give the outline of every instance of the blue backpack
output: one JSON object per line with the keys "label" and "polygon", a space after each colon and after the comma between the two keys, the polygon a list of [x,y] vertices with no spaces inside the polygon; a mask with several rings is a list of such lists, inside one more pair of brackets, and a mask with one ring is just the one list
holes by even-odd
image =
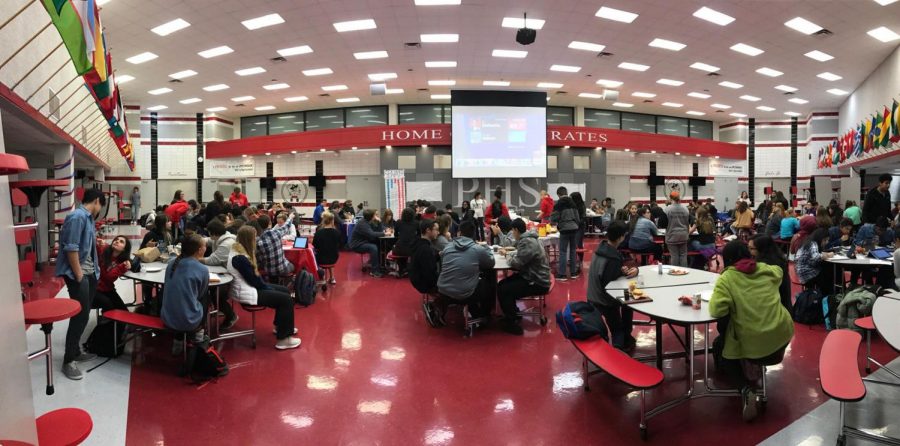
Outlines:
{"label": "blue backpack", "polygon": [[563,335],[568,339],[576,339],[583,340],[598,335],[608,342],[608,331],[600,312],[591,304],[587,302],[568,302],[564,309],[557,311],[556,316],[556,321]]}

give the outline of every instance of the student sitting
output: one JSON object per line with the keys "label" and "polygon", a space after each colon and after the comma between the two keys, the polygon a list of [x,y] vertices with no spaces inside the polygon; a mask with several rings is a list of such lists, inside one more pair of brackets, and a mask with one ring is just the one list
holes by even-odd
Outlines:
{"label": "student sitting", "polygon": [[[535,231],[526,231],[526,224],[522,219],[518,218],[511,223],[512,227],[510,233],[515,241],[514,250],[509,254],[508,261],[510,267],[519,272],[502,280],[498,284],[498,299],[504,314],[502,329],[508,333],[521,336],[523,332],[517,317],[518,310],[516,300],[524,297],[545,295],[549,292],[550,284],[550,267],[547,257]],[[507,255],[507,248],[500,248],[501,255]]]}
{"label": "student sitting", "polygon": [[115,309],[126,310],[127,308],[115,288],[115,283],[117,279],[130,270],[131,266],[130,258],[131,248],[131,243],[126,237],[121,235],[115,237],[109,246],[99,254],[99,264],[100,276],[96,288],[97,292],[91,306],[105,311]]}
{"label": "student sitting", "polygon": [[[438,228],[437,223],[431,220],[426,219],[419,222],[420,237],[416,239],[412,252],[409,273],[410,282],[416,290],[423,294],[436,295],[441,259],[438,251],[434,249],[433,241],[438,236]],[[443,308],[426,300],[423,304],[423,309],[427,322],[433,327],[438,328],[445,324],[443,317]]]}
{"label": "student sitting", "polygon": [[[475,231],[474,225],[464,222],[460,227],[460,236],[455,239],[444,250],[441,254],[441,271],[437,284],[440,294],[459,304],[468,304],[470,314],[475,318],[489,315],[490,309],[493,304],[493,297],[484,292],[485,286],[485,280],[493,280],[494,257],[490,249],[476,243],[473,239]],[[482,271],[488,271],[489,279],[480,278]]]}
{"label": "student sitting", "polygon": [[648,253],[653,254],[654,259],[658,261],[661,260],[662,252],[662,245],[655,243],[654,238],[659,234],[657,226],[650,220],[651,212],[649,207],[643,206],[639,210],[637,219],[632,220],[628,246],[632,251],[640,253]]}
{"label": "student sitting", "polygon": [[[194,332],[194,342],[201,342],[204,337],[203,323],[208,307],[207,292],[209,280],[209,269],[198,261],[206,250],[206,241],[200,236],[195,234],[184,241],[180,255],[170,260],[165,275],[165,286],[163,290],[162,306],[160,316],[165,326],[175,331]],[[179,351],[179,343],[176,342],[174,352]]]}
{"label": "student sitting", "polygon": [[510,247],[514,246],[515,242],[510,232],[512,226],[512,222],[508,216],[502,216],[492,222],[494,223],[490,227],[493,240],[498,245],[502,247]]}
{"label": "student sitting", "polygon": [[[874,223],[865,223],[859,229],[850,247],[851,250],[855,251],[856,247],[862,247],[865,251],[869,251],[873,249],[877,246],[889,246],[895,240],[894,230],[890,228],[888,219],[883,216],[879,216]],[[894,284],[891,275],[891,268],[883,267],[865,269],[862,272],[863,283],[867,284],[871,283],[874,277],[878,285],[884,288],[889,288]],[[851,283],[856,284],[860,275],[860,269],[853,269],[851,273]]]}
{"label": "student sitting", "polygon": [[392,249],[393,255],[401,257],[397,261],[399,272],[401,275],[405,274],[407,267],[407,261],[406,257],[412,256],[413,246],[416,244],[419,237],[419,226],[415,219],[415,212],[414,208],[406,207],[401,212],[400,220],[395,223],[394,230],[396,241]]}
{"label": "student sitting", "polygon": [[[313,238],[313,247],[315,251],[315,257],[318,265],[335,265],[338,261],[341,244],[341,237],[339,232],[334,225],[334,215],[329,212],[324,212],[321,217],[321,223],[317,229]],[[333,277],[331,283],[335,283]]]}
{"label": "student sitting", "polygon": [[790,254],[796,254],[800,247],[804,242],[817,228],[817,224],[814,216],[806,215],[799,219],[799,231],[792,237],[790,245]]}
{"label": "student sitting", "polygon": [[[698,252],[713,252],[716,248],[716,226],[706,207],[702,206],[697,209],[695,223],[690,229],[690,233],[697,232],[697,237],[690,240],[690,250]],[[693,257],[691,267],[697,269],[702,269],[708,260],[702,255]]]}
{"label": "student sitting", "polygon": [[294,265],[287,260],[284,254],[282,239],[285,235],[294,234],[294,228],[292,223],[293,217],[293,213],[289,218],[285,219],[282,224],[270,229],[270,218],[266,215],[262,215],[258,217],[256,221],[263,231],[257,240],[257,253],[260,266],[267,276],[271,277],[284,276],[291,276],[294,272]]}
{"label": "student sitting", "polygon": [[290,295],[290,291],[285,287],[264,282],[257,274],[256,252],[256,230],[249,226],[240,227],[227,264],[227,270],[234,277],[231,287],[231,296],[240,303],[247,305],[258,305],[276,309],[274,321],[277,342],[274,347],[280,350],[298,348],[301,343],[300,338],[292,336],[297,332],[294,326],[294,319],[293,302]]}
{"label": "student sitting", "polygon": [[438,235],[434,242],[434,246],[437,251],[440,252],[451,242],[452,238],[449,232],[452,221],[451,216],[444,214],[437,218],[438,230]]}
{"label": "student sitting", "polygon": [[842,218],[839,225],[833,226],[829,229],[829,242],[825,250],[831,250],[840,247],[847,247],[851,245],[853,240],[851,235],[853,227],[852,219]]}
{"label": "student sitting", "polygon": [[806,238],[800,246],[795,256],[795,270],[800,283],[808,287],[816,286],[823,295],[830,295],[833,291],[834,279],[833,268],[825,264],[825,260],[833,257],[834,253],[823,251],[828,242],[828,231],[819,227]]}
{"label": "student sitting", "polygon": [[785,216],[781,219],[780,236],[781,240],[790,241],[793,237],[800,229],[799,220],[793,210],[788,210]]}
{"label": "student sitting", "polygon": [[749,207],[747,201],[738,201],[734,214],[734,221],[731,226],[733,233],[743,241],[747,241],[753,233],[754,223],[754,213]]}
{"label": "student sitting", "polygon": [[757,234],[748,243],[748,247],[751,254],[757,261],[765,264],[779,266],[782,270],[782,280],[779,289],[779,293],[782,303],[789,312],[792,310],[791,291],[791,286],[788,265],[784,255],[775,243],[773,238],[765,234]]}
{"label": "student sitting", "polygon": [[776,203],[772,206],[772,210],[765,227],[765,234],[774,237],[780,237],[781,226],[784,215],[784,209],[782,208],[780,203]]}
{"label": "student sitting", "polygon": [[363,214],[363,220],[357,223],[354,229],[348,246],[355,252],[360,253],[365,253],[369,255],[370,275],[376,278],[384,277],[380,265],[379,242],[379,238],[385,236],[384,232],[377,232],[372,229],[372,223],[378,223],[378,218],[373,209],[366,209]]}
{"label": "student sitting", "polygon": [[718,322],[719,337],[714,344],[719,344],[719,339],[724,339],[724,345],[721,349],[721,363],[741,390],[743,403],[742,412],[745,421],[749,421],[756,417],[756,395],[751,387],[758,376],[746,376],[743,370],[754,369],[760,374],[759,365],[773,365],[781,362],[785,350],[793,335],[793,322],[789,313],[781,303],[778,289],[782,280],[782,267],[756,262],[745,244],[737,240],[727,244],[723,250],[724,270],[716,282],[709,306],[710,316],[717,318],[729,318]]}
{"label": "student sitting", "polygon": [[148,247],[154,247],[159,248],[160,252],[163,253],[167,252],[168,247],[174,245],[173,238],[171,232],[171,223],[165,214],[158,214],[154,221],[153,228],[145,234],[139,249],[142,249]]}
{"label": "student sitting", "polygon": [[606,291],[607,284],[624,276],[631,278],[638,276],[638,269],[625,267],[623,255],[618,251],[619,244],[624,241],[627,231],[627,225],[621,221],[613,221],[607,230],[607,239],[598,246],[591,261],[588,278],[587,293],[587,300],[595,306],[603,315],[609,328],[613,347],[630,352],[637,344],[631,334],[633,326],[633,311],[628,305],[624,305],[617,299]]}
{"label": "student sitting", "polygon": [[[227,262],[232,248],[236,240],[236,236],[226,230],[225,226],[219,218],[214,218],[207,226],[207,230],[210,235],[207,245],[211,248],[209,256],[201,258],[200,262],[208,266],[213,266],[226,267]],[[225,320],[219,328],[225,330],[230,329],[237,322],[238,318],[231,305],[223,302],[228,296],[220,297],[220,305],[219,309],[225,316]]]}

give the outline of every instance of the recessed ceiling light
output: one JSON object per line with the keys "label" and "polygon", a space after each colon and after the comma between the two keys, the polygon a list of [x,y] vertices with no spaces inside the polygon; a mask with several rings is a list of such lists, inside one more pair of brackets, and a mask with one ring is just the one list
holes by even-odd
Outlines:
{"label": "recessed ceiling light", "polygon": [[763,75],[771,77],[777,77],[782,75],[785,73],[766,67],[762,67],[758,69],[757,68],[756,72]]}
{"label": "recessed ceiling light", "polygon": [[389,88],[385,90],[386,94],[402,94],[404,93],[404,89],[400,88],[395,88],[393,89]]}
{"label": "recessed ceiling light", "polygon": [[[885,6],[889,5],[899,0],[873,0],[880,5]],[[98,0],[98,5],[100,4]]]}
{"label": "recessed ceiling light", "polygon": [[823,29],[822,27],[818,25],[800,17],[797,17],[784,23],[784,25],[795,30],[800,32],[804,34],[810,35],[815,33]]}
{"label": "recessed ceiling light", "polygon": [[199,98],[193,97],[195,98],[191,98],[178,101],[182,104],[190,104],[194,103],[201,102],[201,99]]}
{"label": "recessed ceiling light", "polygon": [[805,56],[810,58],[821,62],[825,62],[834,59],[834,57],[826,53],[816,50],[804,54]]}
{"label": "recessed ceiling light", "polygon": [[417,6],[427,6],[448,5],[460,5],[462,0],[414,0],[414,4]]}
{"label": "recessed ceiling light", "polygon": [[598,17],[610,20],[626,23],[632,23],[639,15],[633,13],[603,6],[594,14]]}
{"label": "recessed ceiling light", "polygon": [[604,95],[600,94],[585,92],[583,92],[578,94],[579,97],[595,99],[602,99]]}
{"label": "recessed ceiling light", "polygon": [[296,102],[305,101],[309,99],[305,96],[296,96],[292,97],[288,97],[284,99],[287,102]]}
{"label": "recessed ceiling light", "polygon": [[544,82],[540,82],[535,86],[538,88],[546,88],[551,89],[562,88],[564,84],[560,83]]}
{"label": "recessed ceiling light", "polygon": [[721,26],[725,26],[731,23],[736,19],[723,13],[719,12],[707,7],[702,7],[694,12],[693,16],[710,22]]}
{"label": "recessed ceiling light", "polygon": [[290,87],[288,84],[284,83],[276,83],[272,84],[264,85],[263,88],[267,90],[276,90],[288,88]]}
{"label": "recessed ceiling light", "polygon": [[683,104],[671,102],[665,102],[661,104],[664,106],[675,108],[678,108],[683,106]]}
{"label": "recessed ceiling light", "polygon": [[663,78],[656,81],[656,83],[665,85],[674,86],[680,86],[684,84],[684,82],[682,81],[667,79]]}
{"label": "recessed ceiling light", "polygon": [[302,73],[306,76],[315,76],[331,74],[334,72],[329,68],[319,68],[315,69],[303,70]]}
{"label": "recessed ceiling light", "polygon": [[681,43],[659,38],[656,38],[648,44],[648,46],[660,48],[675,51],[679,51],[687,46]]}
{"label": "recessed ceiling light", "polygon": [[770,112],[775,110],[775,108],[767,106],[758,106],[757,109],[763,111]]}
{"label": "recessed ceiling light", "polygon": [[453,68],[457,67],[457,61],[426,61],[425,64],[426,68]]}
{"label": "recessed ceiling light", "polygon": [[576,41],[572,41],[568,46],[568,48],[596,52],[598,53],[603,51],[605,48],[605,46],[600,44],[586,42]]}
{"label": "recessed ceiling light", "polygon": [[728,88],[735,89],[739,89],[743,87],[743,85],[741,84],[736,83],[728,81],[723,81],[718,84],[719,85]]}
{"label": "recessed ceiling light", "polygon": [[730,105],[715,103],[710,105],[712,108],[725,110],[726,109],[730,109],[731,107]]}
{"label": "recessed ceiling light", "polygon": [[197,53],[202,57],[205,58],[210,58],[226,54],[232,53],[234,50],[227,46],[221,46],[202,51]]}
{"label": "recessed ceiling light", "polygon": [[229,86],[225,84],[214,84],[216,85],[212,85],[204,87],[203,86],[203,90],[210,92],[214,91],[218,91],[226,89],[230,88],[229,87]]}
{"label": "recessed ceiling light", "polygon": [[797,104],[805,104],[809,102],[809,101],[804,99],[798,98],[792,98],[787,101]]}
{"label": "recessed ceiling light", "polygon": [[483,81],[483,86],[500,86],[505,87],[510,85],[510,82],[508,81],[484,80],[486,81]]}
{"label": "recessed ceiling light", "polygon": [[346,90],[348,89],[347,85],[346,85],[340,84],[342,85],[333,85],[320,87],[324,91],[339,91]]}
{"label": "recessed ceiling light", "polygon": [[261,106],[255,107],[255,110],[260,111],[264,111],[271,110],[275,109],[275,107],[271,105],[267,105],[265,106]]}
{"label": "recessed ceiling light", "polygon": [[656,94],[643,92],[634,92],[633,91],[632,96],[644,98],[651,98],[656,97]]}
{"label": "recessed ceiling light", "polygon": [[167,109],[168,107],[164,105],[159,105],[155,106],[152,106],[147,108],[147,110],[153,111],[164,110],[162,109]]}
{"label": "recessed ceiling light", "polygon": [[256,66],[258,67],[245,68],[245,69],[236,70],[235,73],[240,76],[245,76],[263,73],[267,71],[264,68],[260,67]]}
{"label": "recessed ceiling light", "polygon": [[715,66],[700,62],[696,62],[689,66],[695,69],[696,69],[709,72],[716,72],[720,70],[720,68]]}
{"label": "recessed ceiling light", "polygon": [[755,102],[761,100],[761,98],[749,95],[744,95],[740,96],[740,99],[747,101]]}
{"label": "recessed ceiling light", "polygon": [[241,23],[249,30],[253,30],[278,24],[284,23],[284,19],[277,13],[274,13],[252,19],[242,21]]}
{"label": "recessed ceiling light", "polygon": [[215,107],[207,108],[206,111],[211,112],[216,112],[223,111],[227,109],[226,107],[218,106],[219,107]]}
{"label": "recessed ceiling light", "polygon": [[335,100],[340,103],[358,102],[361,100],[357,97],[348,97],[344,98],[339,98]]}
{"label": "recessed ceiling light", "polygon": [[731,50],[745,54],[751,56],[756,56],[763,53],[764,51],[760,49],[754,47],[743,43],[739,43],[730,47]]}
{"label": "recessed ceiling light", "polygon": [[456,82],[455,80],[429,80],[427,85],[434,86],[453,86],[457,83]]}
{"label": "recessed ceiling light", "polygon": [[359,60],[386,58],[388,57],[388,52],[383,50],[376,50],[378,51],[358,52],[353,54],[354,57]]}
{"label": "recessed ceiling light", "polygon": [[333,25],[337,32],[345,32],[361,30],[374,29],[377,27],[375,21],[372,19],[364,19],[362,20],[349,21],[334,23]]}
{"label": "recessed ceiling light", "polygon": [[172,88],[162,87],[164,88],[160,88],[148,91],[149,94],[154,95],[159,95],[168,93],[174,90],[170,89]]}
{"label": "recessed ceiling light", "polygon": [[687,111],[686,114],[697,116],[702,116],[706,114],[707,113],[696,111]]}
{"label": "recessed ceiling light", "polygon": [[281,56],[286,57],[303,54],[312,53],[313,51],[310,46],[306,45],[302,45],[300,46],[282,49],[277,50],[277,53]]}
{"label": "recessed ceiling light", "polygon": [[572,73],[579,72],[582,68],[578,66],[571,66],[554,64],[550,68],[551,71],[568,72]]}
{"label": "recessed ceiling light", "polygon": [[528,53],[527,51],[515,50],[509,50],[495,49],[491,52],[493,57],[518,58],[525,58]]}
{"label": "recessed ceiling light", "polygon": [[133,64],[140,64],[157,58],[158,56],[151,52],[146,52],[127,58],[126,61]]}
{"label": "recessed ceiling light", "polygon": [[169,77],[176,79],[180,79],[187,78],[199,74],[195,71],[188,69],[190,70],[185,70],[170,74]]}
{"label": "recessed ceiling light", "polygon": [[828,72],[824,72],[819,74],[818,73],[817,77],[830,81],[836,81],[842,79],[842,77],[838,75]]}
{"label": "recessed ceiling light", "polygon": [[434,94],[430,95],[430,98],[434,100],[443,100],[450,99],[450,95],[448,94]]}
{"label": "recessed ceiling light", "polygon": [[376,73],[368,74],[368,78],[372,81],[376,82],[389,80],[391,79],[395,79],[398,77],[397,73],[389,72],[384,73]]}
{"label": "recessed ceiling light", "polygon": [[180,18],[179,18],[163,24],[151,29],[152,32],[157,34],[161,36],[166,36],[177,31],[185,28],[190,26],[190,23]]}
{"label": "recessed ceiling light", "polygon": [[797,88],[785,85],[779,85],[773,88],[775,88],[775,89],[786,92],[793,92],[797,91]]}
{"label": "recessed ceiling light", "polygon": [[835,95],[845,95],[849,94],[848,92],[840,89],[835,88],[827,90],[828,93]]}
{"label": "recessed ceiling light", "polygon": [[795,117],[801,116],[801,114],[796,112],[789,111],[784,113],[784,114],[788,116]]}
{"label": "recessed ceiling light", "polygon": [[[626,108],[630,108],[634,106],[634,104],[628,103],[618,102],[614,102],[612,105],[616,107]],[[628,150],[627,148],[626,151]]]}
{"label": "recessed ceiling light", "polygon": [[888,28],[883,26],[882,26],[875,29],[868,31],[867,34],[872,37],[882,42],[889,42],[900,39],[900,35]]}
{"label": "recessed ceiling light", "polygon": [[423,43],[453,43],[458,42],[459,38],[459,34],[420,34],[420,41]]}
{"label": "recessed ceiling light", "polygon": [[598,85],[603,86],[607,88],[617,88],[624,84],[620,81],[601,79],[600,79],[596,81],[597,86]]}
{"label": "recessed ceiling light", "polygon": [[509,17],[504,17],[500,26],[510,28],[528,28],[536,30],[541,30],[545,24],[545,20],[537,19],[528,19]]}
{"label": "recessed ceiling light", "polygon": [[711,97],[709,94],[702,93],[698,92],[691,92],[687,94],[687,96],[697,98],[703,99],[707,99]]}
{"label": "recessed ceiling light", "polygon": [[232,101],[238,102],[255,100],[255,96],[251,96],[247,95],[249,96],[242,96],[231,98]]}
{"label": "recessed ceiling light", "polygon": [[746,114],[738,113],[730,113],[730,116],[741,118],[747,117],[747,115]]}
{"label": "recessed ceiling light", "polygon": [[618,65],[619,68],[624,69],[635,71],[639,71],[643,72],[650,68],[650,66],[646,65],[628,62],[623,62]]}
{"label": "recessed ceiling light", "polygon": [[121,75],[115,76],[115,82],[118,84],[122,84],[131,81],[135,79],[133,76],[125,74]]}

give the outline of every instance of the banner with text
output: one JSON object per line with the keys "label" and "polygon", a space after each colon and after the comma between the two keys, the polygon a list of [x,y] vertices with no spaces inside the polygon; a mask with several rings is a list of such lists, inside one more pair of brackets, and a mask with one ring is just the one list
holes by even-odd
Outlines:
{"label": "banner with text", "polygon": [[249,177],[255,175],[255,164],[253,159],[249,158],[241,158],[235,159],[206,159],[209,166],[209,176],[215,178],[232,178]]}
{"label": "banner with text", "polygon": [[709,175],[714,177],[719,176],[742,177],[746,176],[744,170],[745,162],[732,160],[718,159],[709,160]]}

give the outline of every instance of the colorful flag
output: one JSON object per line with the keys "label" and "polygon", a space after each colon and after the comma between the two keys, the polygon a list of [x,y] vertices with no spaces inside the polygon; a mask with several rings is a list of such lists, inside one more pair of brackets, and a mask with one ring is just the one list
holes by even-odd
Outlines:
{"label": "colorful flag", "polygon": [[893,102],[891,117],[892,115],[891,124],[891,131],[892,135],[890,139],[890,143],[895,143],[900,142],[900,105],[896,99]]}
{"label": "colorful flag", "polygon": [[68,0],[41,0],[50,17],[52,22],[57,29],[69,53],[77,73],[82,75],[92,69],[93,64],[90,52],[92,48],[88,46],[85,36],[85,32],[78,13],[72,3]]}
{"label": "colorful flag", "polygon": [[881,147],[882,133],[882,129],[883,119],[880,112],[876,112],[872,125],[873,125],[873,149]]}
{"label": "colorful flag", "polygon": [[890,143],[891,116],[891,111],[885,106],[883,113],[883,120],[881,124],[881,134],[880,147],[887,147]]}
{"label": "colorful flag", "polygon": [[864,125],[861,123],[857,126],[854,144],[854,156],[860,156],[863,152],[864,129]]}
{"label": "colorful flag", "polygon": [[868,152],[872,149],[874,136],[873,131],[874,130],[873,125],[873,118],[866,118],[864,121],[865,127],[865,131],[864,152]]}

